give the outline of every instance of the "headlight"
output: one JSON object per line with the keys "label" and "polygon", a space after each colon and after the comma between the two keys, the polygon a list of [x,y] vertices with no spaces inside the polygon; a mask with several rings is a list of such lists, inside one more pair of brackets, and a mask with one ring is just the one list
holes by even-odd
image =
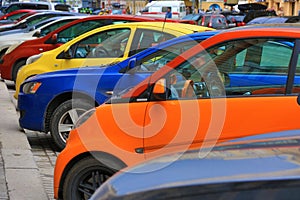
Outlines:
{"label": "headlight", "polygon": [[93,114],[96,110],[97,109],[93,108],[89,110],[82,114],[78,119],[74,127],[75,128],[79,127],[80,126]]}
{"label": "headlight", "polygon": [[8,54],[18,47],[20,45],[24,42],[22,41],[19,42],[14,44],[10,46],[7,50],[5,54]]}
{"label": "headlight", "polygon": [[41,85],[41,83],[39,82],[30,82],[23,85],[23,93],[28,94],[32,94],[36,93],[36,92]]}
{"label": "headlight", "polygon": [[26,65],[36,62],[41,56],[42,58],[42,54],[36,54],[38,55],[34,55],[30,57],[26,60]]}

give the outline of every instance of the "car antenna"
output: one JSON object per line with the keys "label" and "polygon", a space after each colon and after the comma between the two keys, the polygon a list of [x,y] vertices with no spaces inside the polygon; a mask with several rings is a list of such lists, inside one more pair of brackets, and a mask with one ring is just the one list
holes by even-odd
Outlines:
{"label": "car antenna", "polygon": [[165,14],[164,20],[162,28],[162,32],[164,32],[165,22],[166,24],[167,15]]}

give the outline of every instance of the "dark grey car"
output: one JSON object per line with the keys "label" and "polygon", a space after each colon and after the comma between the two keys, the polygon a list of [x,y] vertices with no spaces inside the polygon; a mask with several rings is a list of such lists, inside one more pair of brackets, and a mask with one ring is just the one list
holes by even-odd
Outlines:
{"label": "dark grey car", "polygon": [[129,199],[139,199],[146,200],[161,199],[165,200],[170,199],[198,199],[213,200],[217,199],[244,200],[286,200],[298,200],[300,196],[300,130],[277,132],[238,139],[225,143],[212,149],[207,148],[202,150],[198,149],[181,153],[177,153],[157,158],[134,167],[128,168],[112,177],[97,190],[90,200]]}

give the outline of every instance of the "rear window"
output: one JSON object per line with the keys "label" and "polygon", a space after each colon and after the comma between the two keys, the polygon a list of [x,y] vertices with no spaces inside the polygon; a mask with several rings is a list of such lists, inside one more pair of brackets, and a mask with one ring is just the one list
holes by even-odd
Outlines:
{"label": "rear window", "polygon": [[55,10],[64,11],[70,11],[71,10],[71,6],[69,5],[61,4],[56,5],[54,6]]}
{"label": "rear window", "polygon": [[49,10],[49,5],[43,4],[33,4],[19,3],[21,4],[17,3],[19,4],[12,4],[4,11],[7,13],[9,13],[16,10],[22,9],[26,9],[41,10]]}

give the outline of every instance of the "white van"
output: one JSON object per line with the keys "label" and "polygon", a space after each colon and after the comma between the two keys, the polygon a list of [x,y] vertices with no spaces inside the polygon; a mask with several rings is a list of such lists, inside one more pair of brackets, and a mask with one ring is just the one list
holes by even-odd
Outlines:
{"label": "white van", "polygon": [[149,3],[148,3],[142,11],[140,11],[139,15],[153,17],[159,17],[164,18],[167,11],[168,6],[169,7],[171,8],[172,16],[173,19],[182,19],[186,14],[186,7],[184,1],[153,1]]}

